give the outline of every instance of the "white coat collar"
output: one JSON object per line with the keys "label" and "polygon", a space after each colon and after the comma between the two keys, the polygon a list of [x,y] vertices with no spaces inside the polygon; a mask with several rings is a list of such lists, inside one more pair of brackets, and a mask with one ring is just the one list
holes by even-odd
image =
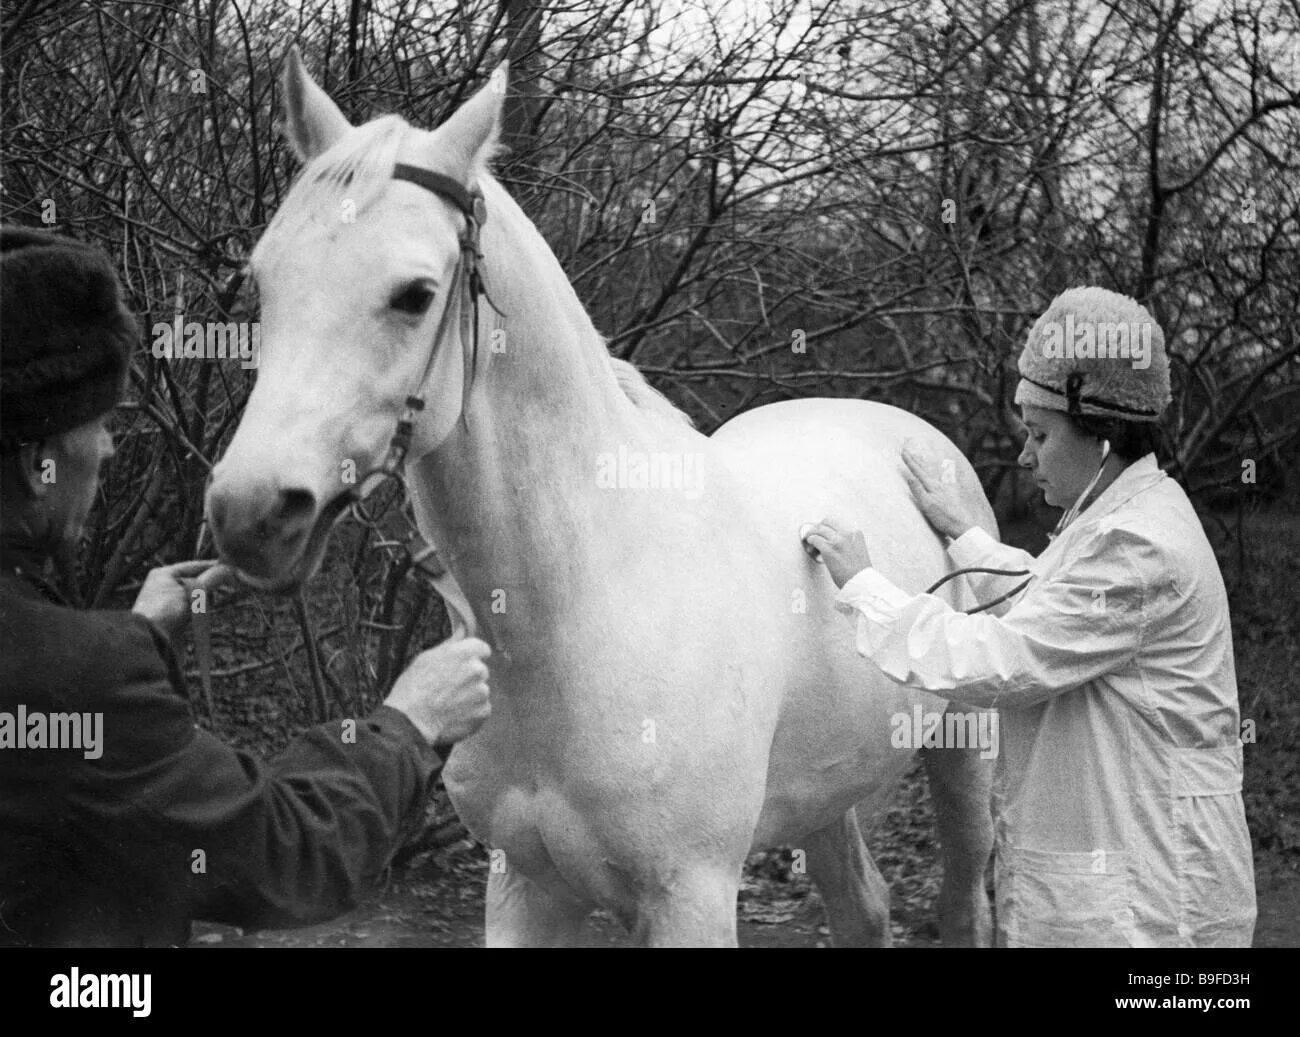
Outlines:
{"label": "white coat collar", "polygon": [[1044,567],[1052,567],[1063,551],[1075,549],[1067,545],[1077,545],[1081,540],[1096,534],[1097,527],[1106,517],[1135,496],[1162,482],[1167,476],[1158,466],[1154,453],[1149,453],[1126,467],[1109,487],[1058,536],[1050,539],[1047,547],[1037,559],[1037,572]]}
{"label": "white coat collar", "polygon": [[1120,474],[1093,503],[1077,516],[1070,529],[1081,529],[1093,526],[1137,495],[1164,481],[1168,476],[1158,465],[1154,452],[1145,455],[1125,468]]}

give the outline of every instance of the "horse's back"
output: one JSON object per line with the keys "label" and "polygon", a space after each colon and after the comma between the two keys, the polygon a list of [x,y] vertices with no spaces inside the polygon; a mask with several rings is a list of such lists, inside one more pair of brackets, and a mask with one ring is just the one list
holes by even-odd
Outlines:
{"label": "horse's back", "polygon": [[998,535],[995,519],[973,470],[958,449],[938,429],[913,414],[885,404],[849,399],[815,398],[774,403],[741,414],[718,429],[712,437],[736,473],[753,491],[755,502],[781,531],[796,534],[799,524],[827,517],[837,518],[864,529],[875,566],[906,589],[924,589],[929,572],[944,570],[943,547],[915,506],[903,475],[902,442],[915,438],[954,463],[951,469],[969,510],[992,535]]}

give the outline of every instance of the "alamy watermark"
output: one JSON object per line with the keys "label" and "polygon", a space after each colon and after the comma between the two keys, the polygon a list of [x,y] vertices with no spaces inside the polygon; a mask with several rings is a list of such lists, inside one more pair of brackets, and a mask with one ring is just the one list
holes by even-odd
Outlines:
{"label": "alamy watermark", "polygon": [[620,445],[618,452],[608,451],[596,455],[596,486],[602,489],[679,492],[688,500],[697,500],[703,492],[704,468],[704,457],[703,453],[670,451],[650,452],[629,449],[626,445]]}
{"label": "alamy watermark", "polygon": [[243,369],[256,369],[260,356],[260,322],[185,321],[179,313],[172,322],[155,322],[152,328],[153,341],[151,347],[152,355],[158,359],[240,359]]}
{"label": "alamy watermark", "polygon": [[1129,359],[1135,369],[1146,369],[1151,362],[1152,323],[1148,321],[1130,322],[1112,322],[1076,321],[1073,313],[1067,313],[1064,322],[1050,322],[1044,325],[1041,342],[1044,357],[1048,359]]}
{"label": "alamy watermark", "polygon": [[915,704],[912,713],[896,712],[891,718],[891,745],[895,748],[907,749],[930,748],[979,748],[981,759],[997,758],[999,750],[999,717],[996,710],[981,710],[965,712],[925,712],[920,704]]}
{"label": "alamy watermark", "polygon": [[29,711],[25,704],[18,704],[16,712],[0,711],[0,749],[81,749],[86,760],[98,759],[102,756],[103,712],[73,713]]}
{"label": "alamy watermark", "polygon": [[148,1017],[151,1012],[151,974],[122,973],[118,974],[81,973],[79,967],[73,966],[68,973],[56,973],[51,978],[50,1006],[57,1008],[130,1008],[133,1016],[139,1018]]}

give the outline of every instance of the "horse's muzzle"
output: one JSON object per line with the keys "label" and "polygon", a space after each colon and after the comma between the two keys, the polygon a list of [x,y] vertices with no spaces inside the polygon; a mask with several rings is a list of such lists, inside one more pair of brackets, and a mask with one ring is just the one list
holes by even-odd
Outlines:
{"label": "horse's muzzle", "polygon": [[216,477],[207,495],[207,514],[216,547],[222,560],[233,566],[248,583],[261,591],[282,592],[294,590],[313,574],[319,566],[333,522],[351,500],[345,492],[321,508],[316,494],[306,488],[257,486]]}

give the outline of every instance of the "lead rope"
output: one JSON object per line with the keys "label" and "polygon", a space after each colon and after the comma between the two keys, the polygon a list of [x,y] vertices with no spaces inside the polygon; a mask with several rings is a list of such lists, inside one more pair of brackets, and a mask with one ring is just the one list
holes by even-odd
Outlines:
{"label": "lead rope", "polygon": [[[478,233],[487,216],[483,196],[443,174],[400,163],[394,166],[393,178],[414,183],[452,202],[464,216],[467,224],[459,239],[460,255],[448,300],[437,328],[430,353],[414,394],[407,397],[384,462],[358,481],[353,506],[358,511],[365,487],[372,476],[379,479],[370,492],[389,479],[396,480],[407,497],[402,470],[411,444],[415,422],[424,408],[423,391],[445,333],[452,320],[452,305],[456,306],[464,361],[463,372],[461,422],[468,433],[468,411],[470,396],[478,372],[479,300],[481,295],[498,315],[505,316],[488,294],[478,267],[482,258]],[[452,638],[475,636],[479,625],[466,595],[435,549],[401,508],[398,512],[407,534],[399,543],[408,556],[411,569],[427,578],[445,602],[452,627]]]}
{"label": "lead rope", "polygon": [[[208,718],[214,729],[216,723],[212,684],[213,655],[212,650],[212,623],[209,605],[211,596],[205,593],[202,610],[195,612],[194,607],[194,594],[199,577],[180,579],[190,606],[190,625],[195,657]],[[195,557],[202,558],[208,531],[205,519],[201,525],[194,552]]]}
{"label": "lead rope", "polygon": [[[434,338],[433,345],[415,393],[406,398],[384,461],[361,478],[352,492],[352,511],[359,512],[363,495],[360,491],[372,477],[380,479],[371,492],[388,479],[398,481],[404,497],[408,496],[401,471],[413,437],[414,423],[425,406],[421,393],[434,364],[437,350],[449,321],[453,300],[457,306],[465,361],[463,381],[461,420],[468,432],[467,410],[478,367],[479,296],[483,296],[498,316],[506,316],[491,299],[477,267],[483,256],[479,247],[479,230],[487,215],[481,193],[468,190],[448,176],[408,165],[396,164],[392,178],[410,181],[450,200],[466,217],[466,227],[459,240],[461,254],[450,294]],[[397,513],[408,531],[399,543],[409,558],[410,569],[429,580],[446,605],[453,639],[476,636],[478,625],[469,599],[431,544],[400,507]],[[200,679],[209,720],[215,721],[212,688],[211,618],[205,603],[203,611],[191,613],[191,628]],[[187,595],[192,595],[195,580],[183,580]],[[465,290],[470,295],[470,307],[464,307]]]}

